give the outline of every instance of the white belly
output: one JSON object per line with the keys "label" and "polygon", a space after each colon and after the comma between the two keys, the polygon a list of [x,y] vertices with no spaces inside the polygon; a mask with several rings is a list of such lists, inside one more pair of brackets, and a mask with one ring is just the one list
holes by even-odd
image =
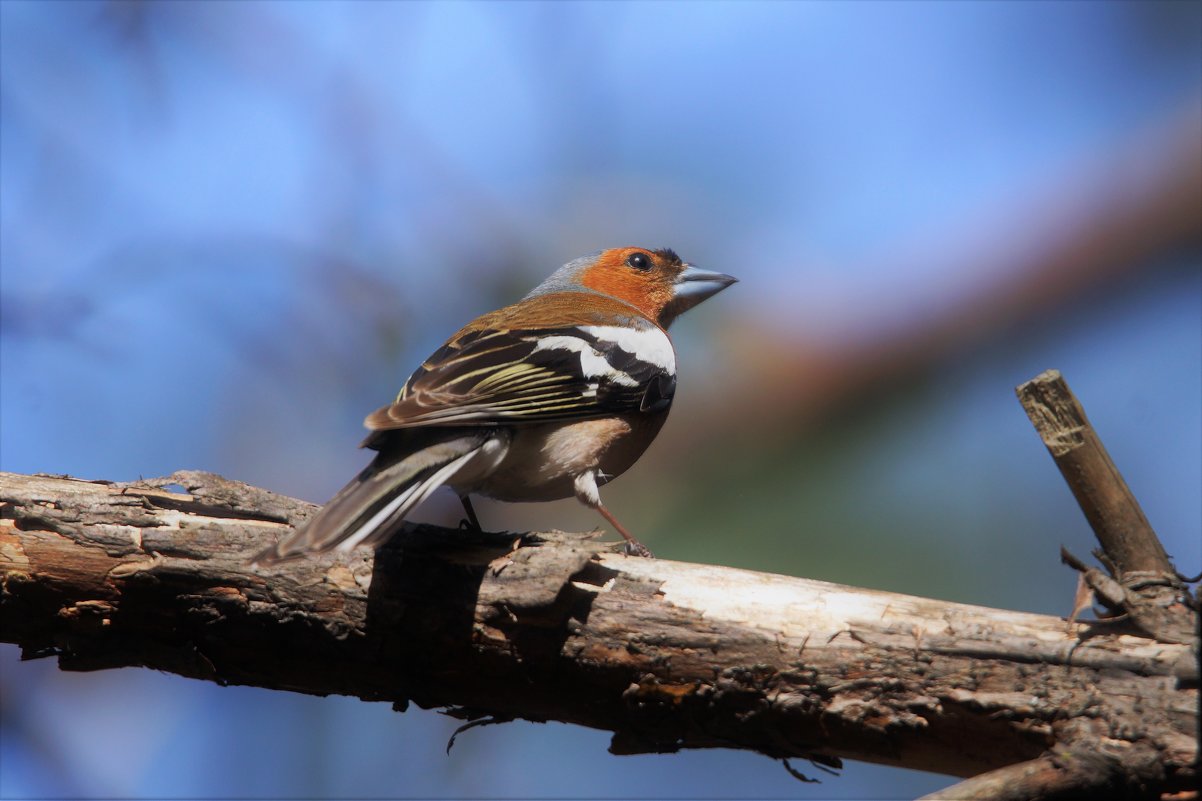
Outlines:
{"label": "white belly", "polygon": [[666,412],[657,416],[633,415],[587,420],[565,425],[560,423],[515,428],[506,447],[499,442],[489,458],[476,458],[449,483],[460,494],[476,493],[500,500],[513,502],[558,500],[575,496],[574,479],[591,470],[600,470],[599,484],[620,475],[640,457],[657,433],[667,416]]}

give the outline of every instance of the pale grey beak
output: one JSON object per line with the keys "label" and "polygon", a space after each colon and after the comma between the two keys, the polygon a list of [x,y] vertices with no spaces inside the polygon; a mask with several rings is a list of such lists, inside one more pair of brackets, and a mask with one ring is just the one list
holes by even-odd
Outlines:
{"label": "pale grey beak", "polygon": [[665,327],[679,315],[736,282],[737,278],[721,273],[704,270],[686,263],[684,270],[677,276],[673,292],[673,297],[661,315],[661,322]]}

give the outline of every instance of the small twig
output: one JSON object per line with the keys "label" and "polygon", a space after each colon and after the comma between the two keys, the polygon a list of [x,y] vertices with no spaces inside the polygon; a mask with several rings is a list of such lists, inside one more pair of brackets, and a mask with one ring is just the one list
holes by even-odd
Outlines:
{"label": "small twig", "polygon": [[820,783],[820,780],[808,776],[803,773],[792,766],[787,758],[782,758],[780,761],[787,772],[794,778],[804,783]]}
{"label": "small twig", "polygon": [[463,733],[471,729],[483,726],[496,725],[511,722],[515,719],[507,716],[495,716],[489,715],[468,722],[458,727],[451,735],[446,745],[446,753],[450,754],[458,736]]}
{"label": "small twig", "polygon": [[1086,580],[1083,574],[1078,574],[1078,581],[1071,613],[1068,619],[1070,626],[1075,623],[1079,615],[1086,610],[1092,607],[1095,601],[1095,593]]}
{"label": "small twig", "polygon": [[1062,563],[1067,565],[1077,571],[1081,579],[1107,608],[1112,613],[1120,612],[1127,607],[1127,596],[1122,586],[1115,580],[1098,569],[1087,565],[1062,546],[1060,554]]}

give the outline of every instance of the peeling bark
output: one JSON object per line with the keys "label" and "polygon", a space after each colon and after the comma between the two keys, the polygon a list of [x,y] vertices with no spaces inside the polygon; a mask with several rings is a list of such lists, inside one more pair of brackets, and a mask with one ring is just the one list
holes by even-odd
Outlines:
{"label": "peeling bark", "polygon": [[85,670],[141,665],[206,680],[439,708],[465,720],[558,720],[613,731],[612,752],[630,754],[704,747],[746,748],[777,758],[800,757],[831,765],[846,757],[967,777],[1027,763],[1025,775],[1038,775],[1055,757],[1086,752],[1120,768],[1105,787],[1142,788],[1154,794],[1189,788],[1196,779],[1197,662],[1193,643],[1159,642],[1122,622],[1070,624],[1059,618],[978,607],[720,567],[626,557],[584,536],[561,534],[482,534],[411,525],[377,554],[329,555],[252,570],[249,557],[311,514],[314,506],[208,474],[182,471],[168,478],[125,484],[0,473],[0,639],[19,644],[25,657],[57,656],[62,669]]}

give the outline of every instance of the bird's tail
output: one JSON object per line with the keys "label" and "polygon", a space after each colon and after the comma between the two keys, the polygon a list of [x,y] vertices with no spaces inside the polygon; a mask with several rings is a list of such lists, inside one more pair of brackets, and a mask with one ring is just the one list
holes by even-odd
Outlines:
{"label": "bird's tail", "polygon": [[477,434],[468,434],[433,443],[401,454],[383,452],[320,510],[315,517],[276,544],[257,554],[252,562],[257,565],[268,565],[310,553],[319,553],[334,549],[349,550],[361,544],[374,545],[383,541],[410,511],[451,478],[483,447],[487,437]]}

